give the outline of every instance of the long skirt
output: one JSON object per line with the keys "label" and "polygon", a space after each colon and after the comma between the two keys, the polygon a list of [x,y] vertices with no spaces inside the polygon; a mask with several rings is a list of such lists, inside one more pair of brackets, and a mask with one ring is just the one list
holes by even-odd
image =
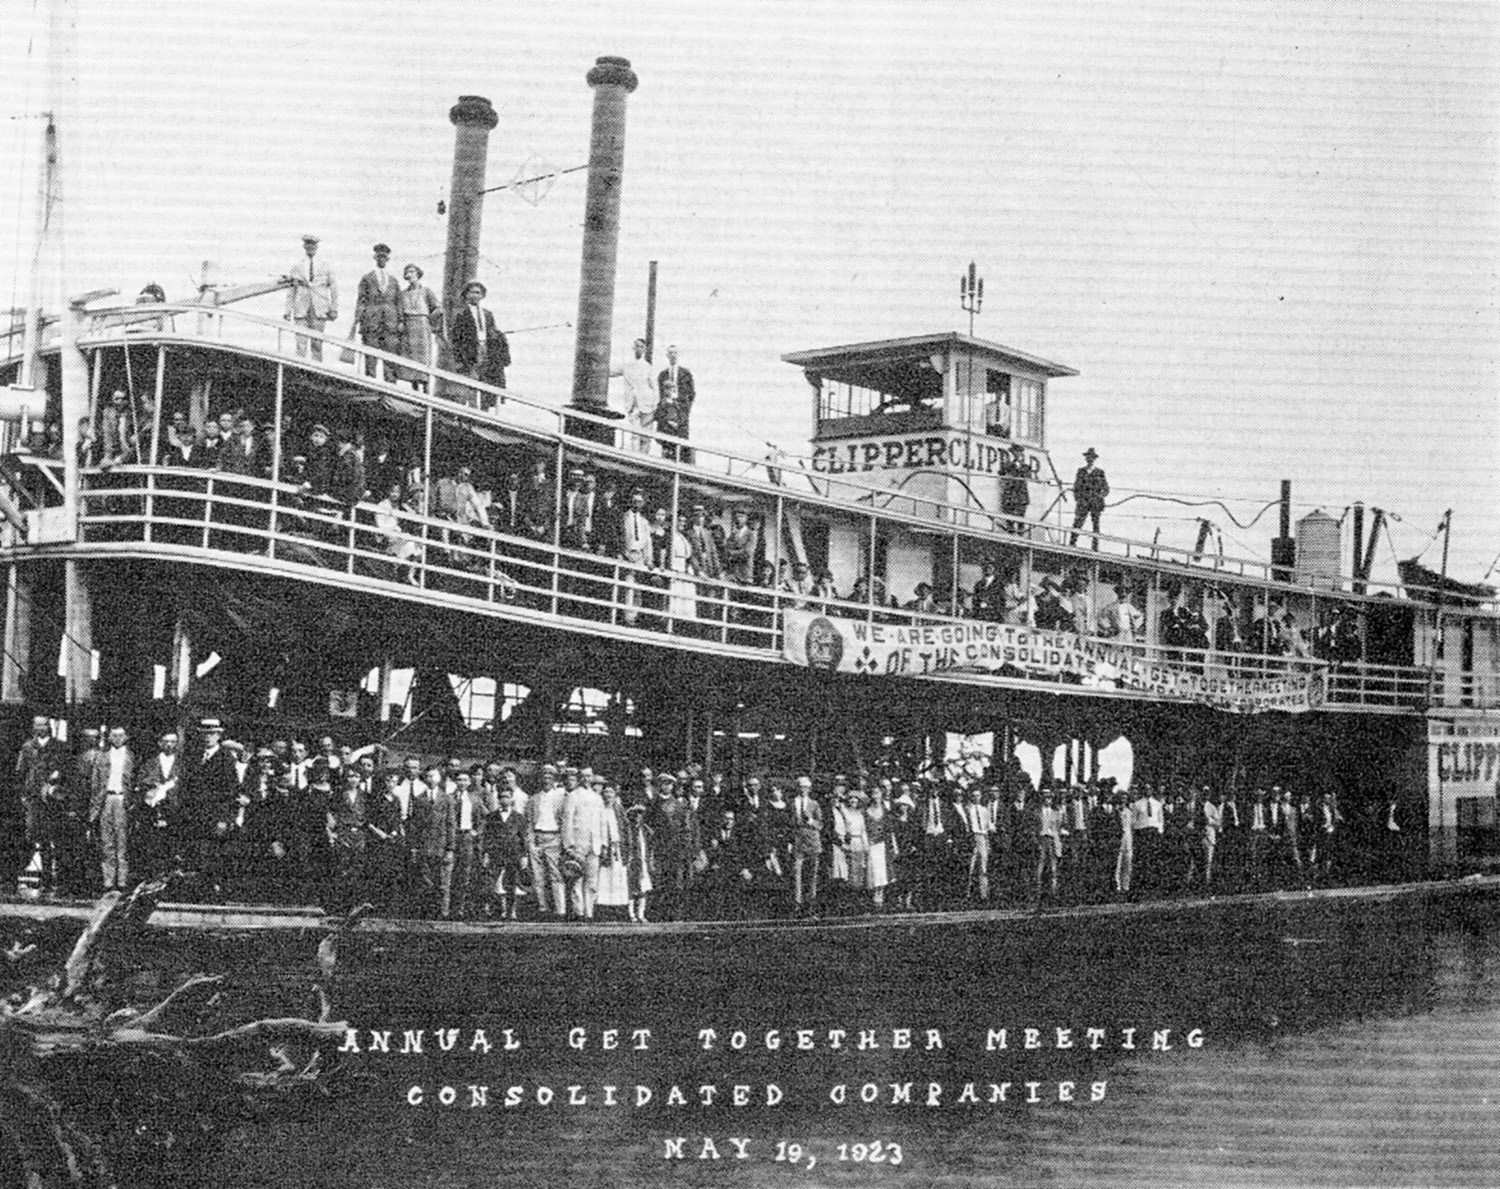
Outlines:
{"label": "long skirt", "polygon": [[[424,314],[408,314],[403,318],[398,353],[424,366],[430,363],[432,335],[427,318]],[[400,380],[410,382],[426,379],[426,372],[403,368],[400,372]]]}
{"label": "long skirt", "polygon": [[872,890],[884,888],[891,882],[887,862],[887,843],[883,841],[871,843],[868,851],[867,868],[868,888]]}
{"label": "long skirt", "polygon": [[598,873],[596,905],[603,907],[620,907],[627,906],[631,899],[629,875],[623,856],[617,850],[608,864],[601,862]]}

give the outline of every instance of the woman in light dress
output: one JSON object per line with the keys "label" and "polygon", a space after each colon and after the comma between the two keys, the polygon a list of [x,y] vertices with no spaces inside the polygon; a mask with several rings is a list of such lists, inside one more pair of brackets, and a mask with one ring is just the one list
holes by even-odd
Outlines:
{"label": "woman in light dress", "polygon": [[[400,354],[424,365],[431,363],[433,334],[442,332],[442,305],[431,289],[422,284],[423,270],[415,264],[408,264],[402,272],[408,286],[401,292],[400,305],[402,319],[400,345]],[[427,373],[413,368],[403,368],[400,373],[400,378],[411,383],[413,388],[420,391],[427,387]]]}
{"label": "woman in light dress", "polygon": [[[669,582],[668,615],[672,620],[690,620],[695,617],[697,606],[697,588],[695,583],[689,579],[672,577]],[[689,574],[692,558],[692,551],[690,541],[685,532],[685,516],[679,512],[672,535],[670,546],[670,569],[673,574]]]}
{"label": "woman in light dress", "polygon": [[651,829],[647,822],[648,808],[646,804],[637,803],[624,812],[627,825],[625,836],[627,850],[626,861],[630,899],[629,920],[647,923],[650,894],[654,888],[651,872],[653,864]]}
{"label": "woman in light dress", "polygon": [[602,908],[628,908],[631,920],[636,919],[629,886],[627,845],[629,834],[623,807],[619,800],[618,791],[614,784],[608,782],[603,789],[604,813],[604,834],[599,861],[596,905]]}
{"label": "woman in light dress", "polygon": [[385,551],[401,564],[403,577],[409,582],[416,583],[415,569],[411,564],[417,553],[417,541],[404,530],[401,515],[402,485],[398,482],[393,482],[376,505],[373,519],[376,530],[383,542]]}
{"label": "woman in light dress", "polygon": [[1121,833],[1114,878],[1115,888],[1119,895],[1128,896],[1131,890],[1134,852],[1133,837],[1134,812],[1132,802],[1121,792],[1116,798],[1116,810],[1119,820]]}
{"label": "woman in light dress", "polygon": [[878,911],[884,907],[885,888],[890,884],[891,834],[886,782],[882,781],[874,790],[864,811],[864,820],[868,844],[867,867],[867,884],[872,893],[874,908]]}
{"label": "woman in light dress", "polygon": [[835,806],[833,815],[835,847],[834,880],[843,879],[851,892],[863,891],[868,885],[868,867],[869,845],[863,806],[865,799],[860,792],[848,792],[842,802]]}

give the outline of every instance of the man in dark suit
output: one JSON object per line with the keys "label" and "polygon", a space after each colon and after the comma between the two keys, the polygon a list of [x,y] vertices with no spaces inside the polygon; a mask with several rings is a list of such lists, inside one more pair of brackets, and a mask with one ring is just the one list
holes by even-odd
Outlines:
{"label": "man in dark suit", "polygon": [[103,753],[100,746],[100,731],[96,728],[84,728],[81,733],[81,747],[74,758],[65,794],[60,859],[60,882],[67,895],[91,896],[94,883],[90,869],[89,826],[88,812],[92,795],[93,773],[95,765]]}
{"label": "man in dark suit", "polygon": [[1077,470],[1073,490],[1075,502],[1075,516],[1069,544],[1076,545],[1079,530],[1088,519],[1091,523],[1094,536],[1093,543],[1094,552],[1099,550],[1097,535],[1100,530],[1100,520],[1110,488],[1104,471],[1096,466],[1097,452],[1091,447],[1084,452],[1085,465]]}
{"label": "man in dark suit", "polygon": [[[390,257],[390,248],[385,243],[377,243],[373,249],[376,267],[362,277],[359,283],[354,318],[362,342],[367,346],[393,353],[399,353],[402,322],[400,279],[386,267]],[[368,356],[365,361],[366,376],[375,376],[377,360]],[[384,372],[386,380],[393,378],[388,364]]]}
{"label": "man in dark suit", "polygon": [[494,800],[484,828],[484,864],[488,886],[485,901],[494,908],[501,919],[516,920],[518,903],[522,896],[522,869],[527,861],[524,812],[515,805],[515,793],[510,786],[502,786],[493,794]]}
{"label": "man in dark suit", "polygon": [[235,751],[224,744],[223,726],[217,718],[206,718],[200,724],[203,735],[202,753],[188,766],[184,799],[185,815],[184,857],[201,872],[204,893],[213,897],[221,893],[226,870],[227,849],[233,823],[238,816],[240,784],[235,763]]}
{"label": "man in dark suit", "polygon": [[334,902],[342,907],[352,905],[361,889],[366,838],[367,804],[361,788],[361,773],[353,766],[340,770],[340,792],[329,802],[328,821],[329,840],[332,850],[335,880]]}
{"label": "man in dark suit", "polygon": [[[149,878],[167,871],[178,845],[177,834],[181,826],[182,757],[178,754],[179,738],[174,730],[160,736],[157,753],[136,772],[129,822],[129,864],[140,878]],[[109,842],[101,819],[101,844],[105,849],[104,880],[106,886],[127,887],[127,873],[123,864],[112,868],[108,860]],[[95,769],[96,791],[105,765],[101,762]]]}
{"label": "man in dark suit", "polygon": [[24,810],[26,843],[17,874],[29,866],[31,855],[39,849],[43,856],[42,890],[50,893],[55,867],[56,827],[62,804],[51,775],[67,770],[68,757],[62,744],[52,732],[50,721],[44,715],[33,718],[31,737],[22,745],[15,766],[16,781]]}
{"label": "man in dark suit", "polygon": [[983,562],[981,577],[973,589],[972,604],[974,618],[993,622],[1003,622],[1005,614],[1005,587],[993,562]]}
{"label": "man in dark suit", "polygon": [[[484,308],[481,303],[487,295],[487,287],[479,280],[471,280],[462,291],[466,305],[452,320],[449,335],[454,362],[458,370],[475,379],[503,389],[506,385],[505,370],[512,362],[507,338],[497,327],[492,312]],[[482,398],[480,407],[493,408],[495,401],[490,398]]]}
{"label": "man in dark suit", "polygon": [[[678,348],[672,344],[667,350],[668,366],[661,371],[658,378],[658,402],[656,416],[657,433],[686,441],[688,437],[691,409],[695,399],[695,387],[692,372],[678,364]],[[678,447],[673,443],[663,441],[663,455],[690,464],[694,461],[693,451],[687,446]]]}
{"label": "man in dark suit", "polygon": [[457,840],[457,806],[439,770],[429,769],[424,781],[410,803],[407,824],[407,842],[418,868],[420,911],[422,916],[447,918],[450,912],[453,873]]}

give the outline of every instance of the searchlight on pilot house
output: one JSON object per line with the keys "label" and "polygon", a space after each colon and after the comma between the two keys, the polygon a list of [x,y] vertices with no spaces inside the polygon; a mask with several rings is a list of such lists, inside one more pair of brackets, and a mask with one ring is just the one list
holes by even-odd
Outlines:
{"label": "searchlight on pilot house", "polygon": [[1033,480],[1052,475],[1046,442],[1046,393],[1048,380],[1078,375],[1074,369],[958,332],[790,353],[781,358],[802,368],[814,394],[812,469],[836,488],[838,475],[857,476],[862,485],[882,484],[909,496],[988,513],[999,510],[1002,479],[1018,446]]}

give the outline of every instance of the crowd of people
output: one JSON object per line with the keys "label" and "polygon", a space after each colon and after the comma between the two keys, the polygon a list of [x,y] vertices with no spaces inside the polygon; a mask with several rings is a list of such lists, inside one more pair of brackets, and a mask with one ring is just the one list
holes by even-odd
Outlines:
{"label": "crowd of people", "polygon": [[1236,791],[1140,783],[1127,792],[1108,780],[1071,785],[1044,779],[1038,789],[1014,759],[970,780],[748,775],[736,781],[692,763],[675,772],[597,770],[561,761],[520,776],[514,764],[412,756],[384,765],[373,747],[354,751],[325,735],[313,749],[295,738],[255,746],[228,739],[220,721],[203,719],[189,752],[171,730],[139,757],[124,727],[82,730],[76,749],[58,741],[47,718],[37,718],[16,760],[14,789],[24,830],[12,830],[4,887],[34,867],[40,895],[91,896],[175,869],[187,871],[188,897],[210,901],[373,905],[386,914],[436,919],[618,920],[764,918],[1091,902],[1186,893],[1215,894],[1335,882],[1347,867],[1369,873],[1372,854],[1388,873],[1405,874],[1416,838],[1394,798],[1364,807],[1349,821],[1336,795],[1260,786]]}
{"label": "crowd of people", "polygon": [[[342,523],[363,524],[357,543],[368,554],[391,559],[385,568],[416,584],[423,562],[458,572],[486,572],[499,598],[548,601],[553,584],[546,570],[552,545],[624,564],[601,569],[563,556],[562,565],[578,571],[580,599],[569,609],[591,615],[613,603],[621,623],[759,622],[762,591],[775,590],[783,606],[828,608],[839,601],[875,608],[878,618],[901,623],[905,613],[972,618],[1162,647],[1169,660],[1187,662],[1207,651],[1349,661],[1359,659],[1361,644],[1353,608],[1330,603],[1312,623],[1273,599],[1242,607],[1221,587],[1181,580],[1157,603],[1155,641],[1149,641],[1145,593],[1136,581],[1091,584],[1084,568],[1024,571],[1018,553],[996,549],[971,588],[919,581],[903,601],[879,577],[860,576],[841,591],[831,569],[802,557],[775,556],[770,512],[741,502],[719,507],[701,500],[672,509],[670,491],[648,486],[625,488],[614,473],[571,464],[557,484],[553,456],[533,455],[514,469],[474,466],[461,455],[438,457],[429,476],[416,455],[354,425],[283,421],[280,428],[240,405],[206,417],[196,430],[182,408],[165,417],[163,446],[154,449],[150,402],[142,416],[122,390],[114,390],[80,432],[80,463],[107,468],[145,456],[166,467],[215,472],[228,503],[210,518],[253,527],[257,518],[243,503],[269,498],[265,488],[233,489],[234,478],[278,479],[298,492],[283,502],[282,534],[343,539]],[[204,522],[202,505],[166,498],[156,515]],[[210,543],[262,552],[264,536],[229,531]],[[495,547],[464,529],[501,534]],[[458,528],[435,530],[423,520],[450,522]]]}

